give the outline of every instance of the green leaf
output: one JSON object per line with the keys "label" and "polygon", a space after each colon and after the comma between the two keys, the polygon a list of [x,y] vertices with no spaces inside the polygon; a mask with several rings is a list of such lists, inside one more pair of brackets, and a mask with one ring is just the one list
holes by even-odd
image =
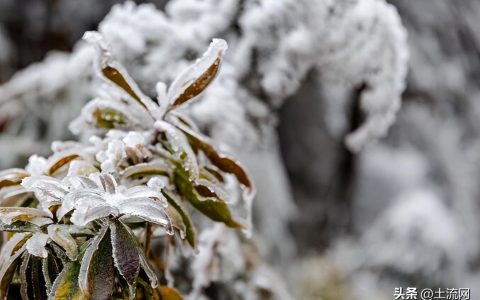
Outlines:
{"label": "green leaf", "polygon": [[119,220],[110,225],[112,247],[113,249],[113,256],[115,265],[122,276],[127,282],[130,288],[130,297],[134,296],[136,282],[140,268],[140,259],[137,246],[136,245],[136,238],[130,234],[123,224]]}
{"label": "green leaf", "polygon": [[217,222],[222,222],[228,226],[234,228],[243,228],[243,225],[234,220],[227,203],[219,198],[213,197],[216,194],[211,194],[206,197],[200,195],[196,188],[189,179],[186,171],[180,166],[175,167],[174,182],[180,191],[195,208],[211,219]]}
{"label": "green leaf", "polygon": [[79,273],[78,283],[83,293],[93,299],[110,299],[113,292],[114,282],[114,274],[112,252],[110,237],[108,226],[104,226],[85,251],[83,256]]}
{"label": "green leaf", "polygon": [[78,284],[78,281],[80,269],[80,264],[77,260],[66,264],[61,272],[56,279],[53,284],[51,293],[49,298],[53,300],[80,300],[89,299],[83,293]]}
{"label": "green leaf", "polygon": [[170,205],[171,206],[179,213],[185,226],[185,237],[194,250],[196,247],[196,237],[197,235],[196,230],[191,219],[189,215],[186,211],[181,205],[179,200],[175,199],[173,195],[162,189],[162,193],[165,197]]}

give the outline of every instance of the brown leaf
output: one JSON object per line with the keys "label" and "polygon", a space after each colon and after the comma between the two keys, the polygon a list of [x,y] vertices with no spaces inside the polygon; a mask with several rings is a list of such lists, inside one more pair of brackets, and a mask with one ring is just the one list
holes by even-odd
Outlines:
{"label": "brown leaf", "polygon": [[59,169],[73,160],[78,158],[81,157],[77,154],[68,154],[66,155],[61,157],[52,163],[48,170],[48,174],[51,175],[53,174]]}
{"label": "brown leaf", "polygon": [[118,69],[115,68],[111,66],[105,66],[102,70],[101,69],[102,73],[106,78],[114,83],[122,89],[134,99],[143,107],[146,109],[148,108],[146,106],[141,99],[134,91],[125,78]]}
{"label": "brown leaf", "polygon": [[192,83],[187,87],[184,90],[173,102],[172,104],[175,108],[180,105],[197,96],[206,89],[206,88],[213,80],[217,74],[220,64],[220,60],[218,57],[211,66]]}
{"label": "brown leaf", "polygon": [[30,174],[24,170],[22,169],[15,168],[11,168],[0,172],[0,189],[4,187],[16,185],[19,185],[22,181],[23,178],[30,176]]}
{"label": "brown leaf", "polygon": [[218,73],[222,57],[227,48],[226,42],[224,40],[214,39],[205,54],[192,65],[186,69],[177,77],[169,88],[168,95],[170,106],[167,111],[169,111],[187,102],[197,96],[206,89],[207,86],[211,83]]}

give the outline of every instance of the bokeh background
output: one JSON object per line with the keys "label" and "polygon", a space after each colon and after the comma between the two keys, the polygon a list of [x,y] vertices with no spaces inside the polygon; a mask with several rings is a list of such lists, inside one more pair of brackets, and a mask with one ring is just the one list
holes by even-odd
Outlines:
{"label": "bokeh background", "polygon": [[213,37],[226,38],[230,48],[218,81],[187,111],[199,124],[202,130],[224,147],[237,154],[252,173],[258,190],[254,211],[256,236],[264,258],[277,270],[295,299],[393,299],[394,287],[472,288],[472,299],[480,298],[480,50],[480,2],[476,0],[451,1],[447,0],[388,1],[378,0],[166,0],[129,2],[108,0],[0,0],[0,168],[23,167],[32,153],[49,155],[51,141],[84,138],[71,135],[67,125],[80,113],[81,107],[95,95],[96,80],[93,72],[91,49],[80,40],[85,31],[98,29],[110,44],[113,52],[147,93],[154,95],[156,81],[170,82],[181,69],[201,54]]}

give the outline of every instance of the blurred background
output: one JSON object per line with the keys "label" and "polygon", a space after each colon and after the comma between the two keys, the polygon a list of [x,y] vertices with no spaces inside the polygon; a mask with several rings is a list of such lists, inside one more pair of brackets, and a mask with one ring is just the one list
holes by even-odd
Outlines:
{"label": "blurred background", "polygon": [[85,31],[98,29],[107,39],[113,52],[147,93],[154,96],[156,81],[170,82],[179,71],[203,52],[212,38],[226,38],[230,48],[218,80],[188,112],[199,124],[201,129],[224,147],[238,155],[253,175],[258,190],[254,211],[256,236],[264,258],[278,270],[295,299],[393,299],[394,287],[441,288],[472,288],[472,299],[480,298],[480,135],[480,2],[476,0],[451,1],[447,0],[390,1],[376,0],[167,0],[129,2],[109,0],[0,0],[0,168],[23,167],[31,154],[49,155],[51,141],[84,138],[71,135],[67,125],[80,113],[81,107],[94,96],[98,81],[94,78],[91,49],[80,40]]}

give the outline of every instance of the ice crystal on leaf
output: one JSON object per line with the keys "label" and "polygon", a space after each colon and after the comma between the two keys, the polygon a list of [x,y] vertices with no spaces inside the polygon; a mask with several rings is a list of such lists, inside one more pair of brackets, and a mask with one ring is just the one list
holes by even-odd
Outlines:
{"label": "ice crystal on leaf", "polygon": [[[162,244],[165,249],[183,248],[197,250],[197,230],[213,222],[248,231],[250,218],[239,213],[233,195],[240,189],[244,198],[252,199],[254,187],[246,171],[236,160],[220,152],[197,129],[189,119],[176,110],[198,96],[215,79],[227,46],[225,41],[214,39],[205,54],[176,78],[169,88],[163,82],[157,85],[159,94],[156,101],[146,96],[120,63],[111,56],[108,46],[99,33],[88,32],[84,38],[95,46],[97,53],[94,63],[98,74],[103,80],[98,96],[86,105],[71,127],[74,133],[94,133],[88,143],[56,142],[52,144],[53,154],[47,158],[32,156],[26,169],[9,169],[0,173],[0,226],[3,231],[13,233],[2,248],[0,276],[2,298],[9,296],[9,286],[16,283],[14,279],[19,275],[22,298],[80,299],[133,299],[139,295],[156,299],[181,299],[180,293],[172,287],[159,286],[161,272],[165,270],[165,278],[173,276],[161,265],[169,265],[168,257],[162,263],[163,256],[152,251],[152,243]],[[248,205],[249,201],[239,202]]]}

